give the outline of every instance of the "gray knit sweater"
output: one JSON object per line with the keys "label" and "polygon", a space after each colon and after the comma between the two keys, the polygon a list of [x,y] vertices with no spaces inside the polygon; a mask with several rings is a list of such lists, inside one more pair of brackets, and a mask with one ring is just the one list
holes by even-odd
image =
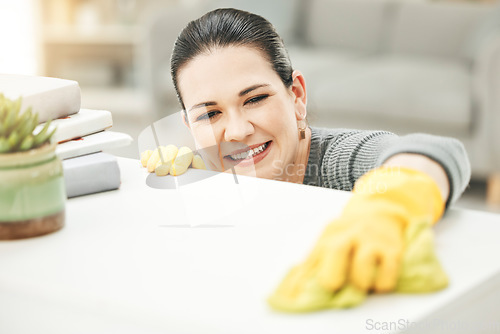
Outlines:
{"label": "gray knit sweater", "polygon": [[311,127],[311,143],[309,157],[303,184],[350,191],[353,187],[356,180],[368,171],[381,165],[390,157],[399,153],[416,153],[424,155],[438,162],[444,169],[448,177],[450,186],[450,194],[447,202],[447,206],[457,200],[465,189],[470,179],[470,164],[464,147],[457,139],[417,133],[403,136],[398,136],[392,133],[384,131],[370,131],[343,129],[327,129]]}

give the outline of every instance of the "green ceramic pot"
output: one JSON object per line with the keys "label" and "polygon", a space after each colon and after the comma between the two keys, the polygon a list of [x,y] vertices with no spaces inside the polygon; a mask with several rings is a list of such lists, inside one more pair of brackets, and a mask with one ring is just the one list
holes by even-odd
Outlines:
{"label": "green ceramic pot", "polygon": [[63,227],[66,196],[62,165],[55,153],[56,144],[46,144],[41,147],[24,152],[0,154],[0,240],[18,239],[42,235],[58,230]]}

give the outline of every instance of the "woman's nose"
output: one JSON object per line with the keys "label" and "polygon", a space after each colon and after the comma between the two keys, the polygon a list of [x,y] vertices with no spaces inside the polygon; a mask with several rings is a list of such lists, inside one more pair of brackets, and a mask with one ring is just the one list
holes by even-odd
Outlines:
{"label": "woman's nose", "polygon": [[231,115],[228,119],[225,128],[224,137],[225,141],[243,141],[245,137],[252,134],[254,131],[254,127],[252,123],[248,121],[244,115],[239,114],[237,115]]}

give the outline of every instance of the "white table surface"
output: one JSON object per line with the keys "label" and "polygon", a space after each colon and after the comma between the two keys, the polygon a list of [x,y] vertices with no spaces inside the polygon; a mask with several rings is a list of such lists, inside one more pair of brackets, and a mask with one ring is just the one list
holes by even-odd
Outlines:
{"label": "white table surface", "polygon": [[[305,256],[328,221],[340,213],[350,194],[345,192],[239,176],[237,186],[231,174],[223,174],[174,189],[154,189],[146,185],[146,172],[137,160],[119,158],[122,182],[120,190],[69,199],[66,206],[66,225],[61,231],[42,237],[16,241],[0,242],[0,334],[35,333],[253,333],[399,333],[403,328],[420,333],[500,333],[500,269],[500,215],[452,208],[436,227],[436,249],[451,282],[448,288],[438,293],[419,295],[390,294],[369,296],[362,306],[347,310],[332,310],[300,315],[281,314],[271,310],[265,301],[290,267]],[[203,175],[204,171],[188,170],[190,176]]]}

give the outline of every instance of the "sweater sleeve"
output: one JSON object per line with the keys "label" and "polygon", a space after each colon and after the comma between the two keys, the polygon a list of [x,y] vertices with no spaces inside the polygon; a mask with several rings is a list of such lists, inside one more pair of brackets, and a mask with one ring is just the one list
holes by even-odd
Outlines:
{"label": "sweater sleeve", "polygon": [[321,172],[320,185],[325,187],[351,191],[357,179],[370,170],[380,166],[390,157],[400,153],[412,153],[424,155],[440,164],[446,172],[450,186],[450,194],[446,205],[453,203],[458,199],[465,189],[469,182],[471,173],[469,161],[465,150],[461,142],[456,139],[420,133],[400,136],[384,131],[369,131],[338,129],[331,130],[323,129],[312,129],[311,150],[309,163],[317,156]]}

